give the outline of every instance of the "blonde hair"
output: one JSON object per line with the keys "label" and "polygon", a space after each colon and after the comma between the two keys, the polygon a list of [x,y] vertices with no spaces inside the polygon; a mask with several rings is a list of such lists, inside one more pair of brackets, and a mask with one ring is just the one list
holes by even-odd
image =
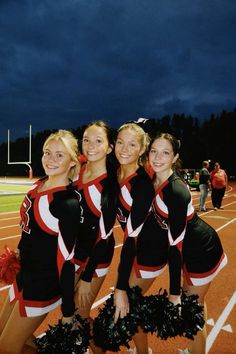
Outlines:
{"label": "blonde hair", "polygon": [[149,136],[138,124],[130,122],[131,123],[126,123],[121,126],[118,130],[118,133],[124,130],[130,130],[134,132],[136,134],[141,146],[141,150],[144,150],[143,154],[140,157],[140,161],[142,165],[145,165],[147,161],[147,153],[150,142],[150,138]]}
{"label": "blonde hair", "polygon": [[71,167],[68,178],[69,176],[72,180],[75,175],[76,174],[79,163],[78,156],[79,158],[78,142],[75,136],[69,131],[60,129],[56,132],[49,135],[49,136],[44,143],[43,147],[43,151],[46,149],[48,144],[53,140],[62,142],[65,147],[71,158],[71,160],[75,162],[75,166]]}

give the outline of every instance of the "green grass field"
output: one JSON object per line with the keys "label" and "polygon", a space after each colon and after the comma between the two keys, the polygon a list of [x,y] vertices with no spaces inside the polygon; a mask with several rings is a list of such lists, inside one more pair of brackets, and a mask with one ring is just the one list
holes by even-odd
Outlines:
{"label": "green grass field", "polygon": [[24,195],[14,195],[10,196],[0,196],[0,213],[6,212],[19,211]]}
{"label": "green grass field", "polygon": [[24,185],[10,184],[0,183],[0,193],[1,191],[6,192],[22,192],[24,193],[28,191],[30,187],[29,185]]}
{"label": "green grass field", "polygon": [[[28,185],[24,185],[10,184],[0,183],[0,213],[7,212],[15,211],[19,211],[21,203],[24,197],[24,194],[29,190],[30,186]],[[15,194],[9,195],[5,195],[6,192],[13,193],[21,193],[23,194],[13,195]]]}

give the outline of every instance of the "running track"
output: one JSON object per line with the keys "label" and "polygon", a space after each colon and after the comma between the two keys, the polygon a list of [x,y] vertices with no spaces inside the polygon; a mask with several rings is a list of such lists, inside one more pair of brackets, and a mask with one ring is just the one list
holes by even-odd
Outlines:
{"label": "running track", "polygon": [[[236,337],[235,333],[236,327],[236,279],[235,275],[236,265],[236,183],[231,183],[223,200],[223,210],[213,211],[209,196],[206,205],[209,211],[198,214],[217,230],[220,236],[225,251],[228,257],[228,264],[220,273],[212,284],[207,296],[208,314],[207,327],[208,331],[207,346],[207,353],[212,354],[224,354],[236,353]],[[20,237],[19,216],[18,212],[0,213],[0,255],[3,251],[4,245],[8,245],[9,249],[16,249]],[[94,305],[92,316],[95,316],[99,307],[111,292],[114,285],[116,268],[118,262],[122,241],[122,233],[120,227],[115,225],[116,247],[112,264],[109,273]],[[149,335],[149,345],[155,354],[171,354],[178,353],[177,348],[184,348],[188,346],[188,340],[179,337],[165,341],[158,340],[154,335]],[[168,288],[168,281],[167,270],[161,276],[156,279],[154,284],[149,292],[153,293],[157,291],[161,288]],[[48,323],[55,323],[60,315],[59,310],[54,310],[48,317],[35,334],[38,335],[46,330]],[[0,283],[0,307],[7,294],[8,288]],[[198,208],[199,192],[192,192],[195,207]],[[125,347],[122,352],[128,352]]]}

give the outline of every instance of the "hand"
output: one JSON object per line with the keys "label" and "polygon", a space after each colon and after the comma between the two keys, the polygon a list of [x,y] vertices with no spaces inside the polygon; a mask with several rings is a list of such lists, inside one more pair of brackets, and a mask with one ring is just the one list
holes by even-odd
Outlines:
{"label": "hand", "polygon": [[181,299],[180,295],[171,295],[170,293],[169,297],[169,301],[173,303],[175,305],[181,304]]}
{"label": "hand", "polygon": [[129,312],[129,302],[127,294],[125,290],[122,290],[116,289],[114,293],[114,302],[115,310],[114,319],[114,323],[116,323],[120,316],[121,319],[125,317]]}
{"label": "hand", "polygon": [[78,304],[79,308],[86,308],[91,305],[90,304],[90,303],[93,299],[93,295],[91,287],[91,282],[83,281],[85,280],[80,279],[77,284],[76,288],[78,295]]}
{"label": "hand", "polygon": [[74,316],[65,317],[63,316],[61,320],[61,321],[63,325],[66,324],[70,324],[72,321],[74,317]]}

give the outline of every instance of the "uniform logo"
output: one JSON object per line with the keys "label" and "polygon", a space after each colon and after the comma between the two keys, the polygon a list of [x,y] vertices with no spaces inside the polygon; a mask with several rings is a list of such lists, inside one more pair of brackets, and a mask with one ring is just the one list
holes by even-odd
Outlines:
{"label": "uniform logo", "polygon": [[121,209],[119,207],[118,210],[117,217],[120,222],[125,223],[126,223],[127,219],[123,214]]}
{"label": "uniform logo", "polygon": [[29,199],[27,195],[26,195],[20,209],[21,220],[20,224],[22,231],[26,232],[26,233],[30,234],[31,230],[29,227],[30,220],[29,211],[32,205],[32,203],[30,199]]}
{"label": "uniform logo", "polygon": [[152,206],[152,210],[157,221],[159,225],[162,229],[168,230],[168,226],[164,218],[163,220],[162,217],[158,214],[157,213],[155,208],[153,204]]}

